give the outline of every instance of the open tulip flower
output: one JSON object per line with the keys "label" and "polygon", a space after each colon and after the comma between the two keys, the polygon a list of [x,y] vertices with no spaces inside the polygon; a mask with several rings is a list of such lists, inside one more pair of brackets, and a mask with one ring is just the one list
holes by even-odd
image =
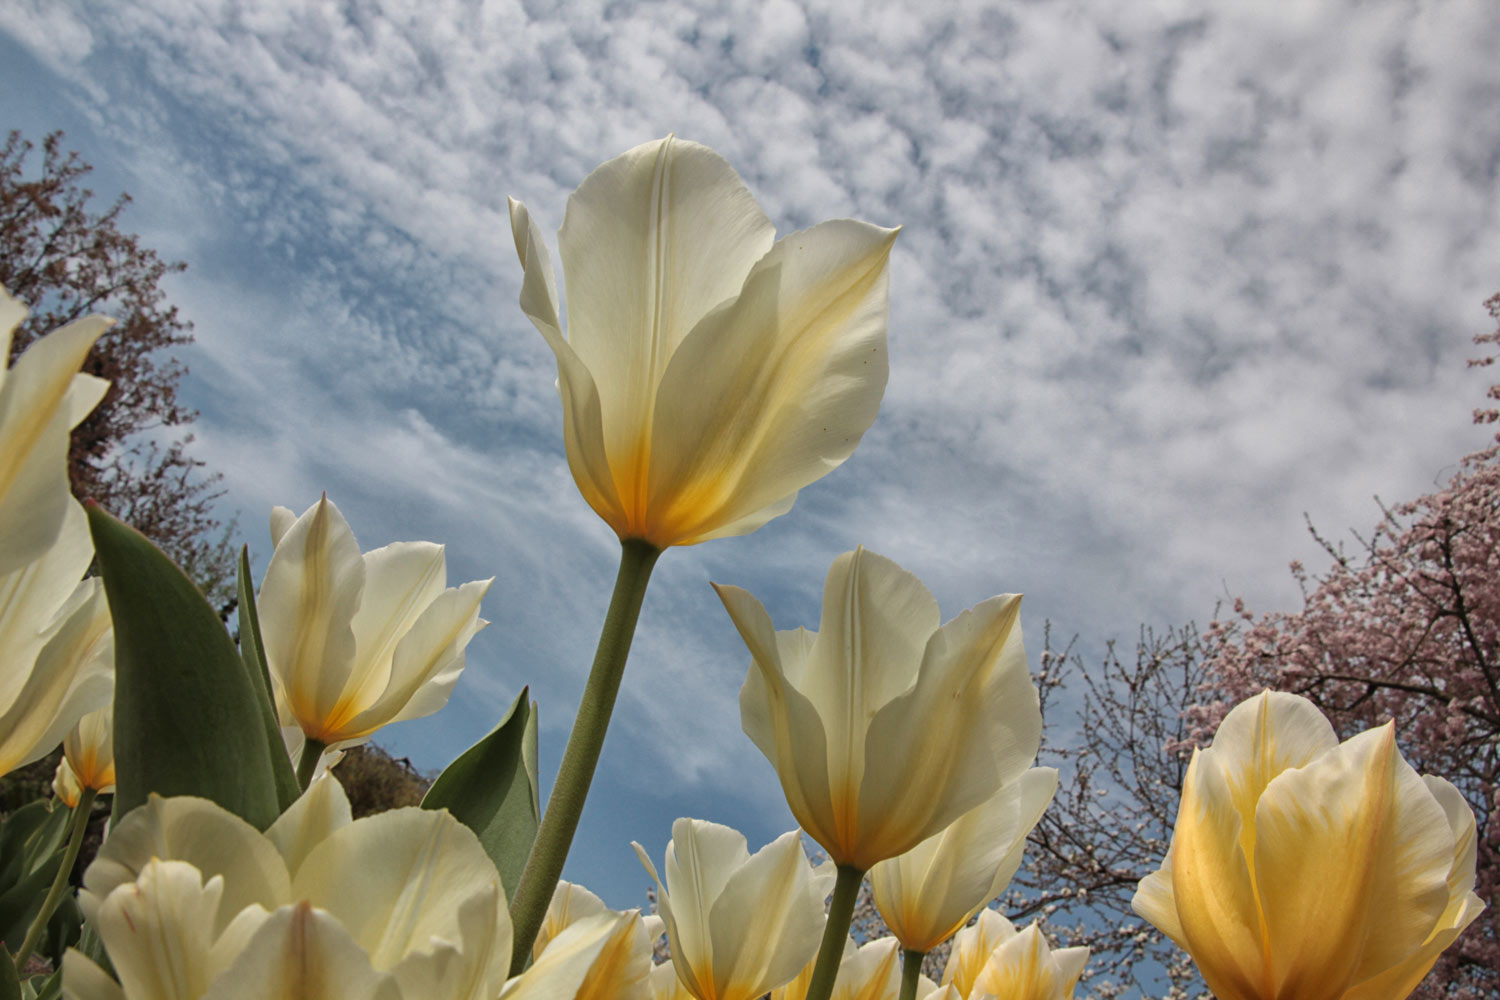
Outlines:
{"label": "open tulip flower", "polygon": [[114,321],[93,315],[75,321],[38,339],[19,357],[13,367],[7,367],[14,332],[27,315],[24,307],[0,286],[0,576],[8,575],[41,555],[57,536],[72,498],[67,463],[69,432],[99,403],[110,383],[78,371],[94,343]]}
{"label": "open tulip flower", "polygon": [[926,954],[955,934],[980,910],[1003,892],[1020,865],[1028,834],[1051,803],[1059,778],[1054,768],[1030,768],[1017,780],[1002,786],[994,795],[906,853],[875,865],[869,872],[875,903],[884,921],[905,950]]}
{"label": "open tulip flower", "polygon": [[366,998],[385,1000],[494,1000],[498,995],[523,1000],[574,996],[586,971],[627,915],[602,914],[577,921],[550,942],[548,960],[507,984],[511,929],[499,876],[474,834],[444,811],[401,809],[351,822],[349,804],[336,780],[318,780],[264,835],[207,799],[155,797],[120,821],[87,872],[79,902],[103,942],[119,982],[74,950],[64,961],[64,995],[79,1000],[255,1000]]}
{"label": "open tulip flower", "polygon": [[787,832],[751,856],[744,837],[729,827],[684,817],[675,821],[665,857],[665,883],[640,844],[632,845],[656,884],[660,911],[666,925],[674,967],[683,987],[698,1000],[754,1000],[796,977],[816,951],[825,923],[824,904],[833,881],[832,871],[812,869],[803,851],[798,831]]}
{"label": "open tulip flower", "polygon": [[715,587],[754,658],[740,696],[743,728],[776,768],[793,815],[838,865],[860,871],[909,851],[1019,777],[1035,759],[1042,727],[1037,693],[1029,677],[1019,621],[1020,595],[992,597],[940,627],[938,604],[918,579],[888,560],[862,549],[837,557],[826,579],[820,631],[775,631],[761,603],[740,587]]}
{"label": "open tulip flower", "polygon": [[464,647],[487,622],[478,616],[480,602],[492,581],[477,581],[447,588],[444,547],[428,542],[395,543],[362,555],[352,532],[335,505],[325,497],[299,517],[281,506],[274,509],[271,524],[274,548],[257,601],[267,661],[283,723],[298,725],[316,750],[357,744],[386,724],[432,714],[445,704],[465,664]]}
{"label": "open tulip flower", "polygon": [[886,382],[887,261],[897,231],[849,220],[826,222],[775,241],[773,226],[730,164],[706,146],[670,137],[636,147],[596,168],[571,196],[558,242],[566,281],[568,332],[564,339],[550,256],[538,227],[520,201],[510,201],[515,246],[525,269],[520,304],[556,355],[568,463],[583,497],[622,539],[641,539],[658,549],[749,532],[790,508],[797,492],[847,459],[876,415]]}
{"label": "open tulip flower", "polygon": [[981,910],[979,922],[958,933],[944,971],[942,983],[967,1000],[978,1000],[987,996],[1013,1000],[1071,1000],[1089,956],[1089,948],[1077,947],[1053,951],[1035,923],[1018,932],[1012,923],[997,911]]}
{"label": "open tulip flower", "polygon": [[1419,775],[1400,755],[1390,723],[1339,743],[1330,724],[1311,702],[1289,693],[1266,692],[1237,706],[1225,717],[1210,748],[1195,752],[1185,777],[1174,836],[1162,869],[1142,880],[1132,905],[1192,956],[1209,987],[1222,1000],[1399,1000],[1409,995],[1442,952],[1485,906],[1475,894],[1475,819],[1461,794],[1444,779]]}
{"label": "open tulip flower", "polygon": [[49,753],[84,714],[108,704],[113,684],[113,635],[105,591],[97,578],[81,579],[94,554],[83,508],[69,496],[62,497],[64,517],[56,538],[37,558],[0,577],[0,776]]}

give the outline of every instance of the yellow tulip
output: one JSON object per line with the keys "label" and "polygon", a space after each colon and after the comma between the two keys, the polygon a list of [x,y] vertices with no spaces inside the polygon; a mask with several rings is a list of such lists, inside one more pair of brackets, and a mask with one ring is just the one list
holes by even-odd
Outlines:
{"label": "yellow tulip", "polygon": [[762,604],[742,588],[715,586],[753,658],[740,698],[743,728],[776,768],[793,816],[837,865],[860,871],[909,851],[1020,776],[1035,759],[1042,727],[1037,694],[1028,672],[1019,619],[1020,595],[1004,595],[987,600],[940,627],[937,602],[919,580],[888,560],[861,549],[836,558],[826,580],[820,631],[775,631]]}
{"label": "yellow tulip", "polygon": [[533,949],[534,959],[540,961],[551,943],[573,925],[601,914],[609,914],[618,919],[617,928],[589,968],[572,1000],[651,1000],[650,977],[652,973],[653,942],[662,934],[663,920],[655,915],[642,915],[639,910],[610,911],[600,898],[582,886],[560,880]]}
{"label": "yellow tulip", "polygon": [[8,363],[13,334],[26,316],[25,308],[0,287],[0,576],[9,575],[40,556],[57,536],[71,501],[67,457],[70,430],[94,408],[109,387],[109,382],[78,371],[94,343],[113,321],[99,316],[84,317],[37,339],[9,368]]}
{"label": "yellow tulip", "polygon": [[603,913],[574,921],[550,942],[546,954],[525,975],[507,982],[512,932],[499,876],[474,834],[446,812],[409,808],[351,821],[349,803],[337,781],[322,778],[263,834],[209,800],[154,797],[119,821],[86,874],[79,902],[119,977],[118,984],[79,952],[69,952],[64,963],[64,995],[75,1000],[252,1000],[368,998],[382,1000],[547,1000],[577,995],[583,978],[632,915]]}
{"label": "yellow tulip", "polygon": [[1141,882],[1132,906],[1192,955],[1210,989],[1222,1000],[1399,1000],[1410,994],[1441,952],[1485,906],[1475,894],[1475,820],[1460,793],[1440,777],[1420,776],[1400,755],[1390,723],[1339,743],[1330,724],[1310,702],[1295,695],[1267,691],[1230,711],[1209,749],[1195,752],[1185,778],[1173,839],[1162,868]]}
{"label": "yellow tulip", "polygon": [[963,927],[981,909],[1002,893],[1020,866],[1028,834],[1041,817],[1056,791],[1058,778],[1054,768],[1032,768],[941,831],[900,856],[877,864],[869,872],[875,904],[888,928],[906,950],[928,953]]}
{"label": "yellow tulip", "polygon": [[1077,947],[1052,951],[1035,923],[1019,933],[1012,923],[997,911],[988,909],[980,911],[978,921],[958,933],[945,966],[942,984],[958,997],[977,1000],[988,995],[1010,1000],[1070,1000],[1088,959],[1089,948]]}
{"label": "yellow tulip", "polygon": [[[784,834],[752,856],[742,834],[719,824],[685,818],[675,821],[665,857],[665,883],[639,843],[632,846],[657,886],[660,914],[665,921],[675,971],[683,987],[698,1000],[753,1000],[793,979],[815,953],[825,924],[824,904],[834,878],[831,870],[814,871],[804,854],[797,830]],[[665,992],[665,984],[658,984],[657,993]]]}
{"label": "yellow tulip", "polygon": [[77,806],[84,788],[103,794],[113,793],[115,784],[115,765],[113,749],[112,706],[107,705],[84,715],[63,740],[64,756],[58,766],[53,785],[55,793],[70,808]]}
{"label": "yellow tulip", "polygon": [[1001,997],[1009,1000],[1071,1000],[1089,955],[1089,948],[1077,947],[1052,951],[1037,924],[1033,923],[1018,933],[1012,930],[989,955],[970,992],[970,997],[985,996]]}
{"label": "yellow tulip", "polygon": [[568,331],[564,338],[551,260],[540,230],[520,201],[510,201],[513,236],[525,273],[519,302],[556,356],[568,463],[583,497],[622,539],[642,539],[658,549],[747,533],[791,507],[797,492],[847,459],[876,415],[886,382],[887,263],[897,231],[848,220],[830,221],[775,241],[774,228],[734,170],[710,148],[670,137],[634,148],[597,168],[571,196],[558,241],[566,280]]}
{"label": "yellow tulip", "polygon": [[297,724],[308,738],[330,748],[360,743],[385,724],[432,714],[445,704],[465,664],[464,647],[487,622],[478,617],[479,604],[492,581],[477,581],[447,588],[444,547],[428,542],[403,542],[361,554],[355,537],[336,506],[325,497],[299,517],[278,506],[272,516],[273,551],[257,601],[267,660],[283,724]]}

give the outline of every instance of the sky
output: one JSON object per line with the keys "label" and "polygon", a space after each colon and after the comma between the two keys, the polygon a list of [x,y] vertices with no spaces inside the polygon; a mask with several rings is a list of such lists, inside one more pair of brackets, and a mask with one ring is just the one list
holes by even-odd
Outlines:
{"label": "sky", "polygon": [[1335,537],[1374,524],[1379,506],[1429,491],[1488,436],[1468,421],[1488,382],[1464,363],[1489,323],[1481,302],[1500,289],[1500,11],[1488,0],[932,3],[734,3],[221,0],[11,0],[0,6],[0,124],[36,140],[57,127],[90,164],[101,202],[127,190],[135,200],[121,222],[167,258],[190,264],[166,289],[196,330],[181,397],[200,411],[193,452],[224,477],[225,501],[263,571],[273,504],[301,511],[327,491],[367,549],[405,538],[446,543],[450,584],[495,576],[463,678],[444,712],[381,732],[378,742],[435,770],[485,733],[524,684],[540,703],[544,783],[556,767],[612,585],[619,545],[574,489],[564,458],[553,356],[517,306],[520,273],[507,223],[506,196],[523,199],[554,245],[569,194],[601,161],[670,132],[715,147],[739,172],[781,234],[839,216],[904,227],[891,261],[888,386],[881,413],[853,457],[755,535],[667,552],[654,574],[609,741],[567,874],[619,906],[640,905],[649,882],[628,845],[636,839],[659,859],[678,815],[737,826],[755,849],[794,825],[772,770],[741,731],[736,700],[749,657],[707,583],[739,584],[762,599],[778,628],[817,627],[823,578],[833,557],[861,543],[917,573],[936,594],[946,619],[998,592],[1025,592],[1023,619],[1034,663],[1045,623],[1090,651],[1139,628],[1209,620],[1217,603],[1241,595],[1258,611],[1297,606],[1289,560],[1322,565],[1303,518]]}

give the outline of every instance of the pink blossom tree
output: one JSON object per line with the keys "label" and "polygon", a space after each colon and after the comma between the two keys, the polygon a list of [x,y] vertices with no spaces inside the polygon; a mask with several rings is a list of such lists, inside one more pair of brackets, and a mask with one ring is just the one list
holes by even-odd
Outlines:
{"label": "pink blossom tree", "polygon": [[[1394,719],[1404,753],[1418,771],[1445,776],[1463,791],[1478,821],[1476,892],[1493,907],[1500,906],[1500,625],[1500,437],[1495,445],[1465,457],[1453,477],[1439,491],[1387,509],[1370,535],[1359,536],[1353,553],[1312,531],[1333,562],[1322,574],[1311,574],[1298,562],[1291,566],[1305,596],[1302,611],[1255,616],[1238,600],[1233,617],[1213,622],[1205,634],[1210,701],[1189,711],[1191,741],[1204,742],[1230,706],[1266,687],[1299,693],[1317,702],[1343,736]],[[1500,996],[1500,937],[1493,909],[1462,934],[1413,996],[1421,998],[1492,998]],[[1492,352],[1470,363],[1478,367],[1495,363],[1499,329],[1474,339]],[[1500,422],[1500,409],[1476,410],[1477,423]],[[1500,323],[1500,294],[1485,303],[1493,319]],[[1487,393],[1500,400],[1500,384]]]}

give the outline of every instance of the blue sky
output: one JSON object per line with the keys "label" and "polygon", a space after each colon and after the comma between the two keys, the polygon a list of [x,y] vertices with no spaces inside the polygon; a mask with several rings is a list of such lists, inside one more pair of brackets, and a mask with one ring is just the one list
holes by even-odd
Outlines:
{"label": "blue sky", "polygon": [[904,228],[891,264],[890,383],[881,415],[853,458],[756,535],[668,553],[656,571],[600,776],[569,872],[618,906],[638,904],[648,883],[627,842],[661,853],[676,815],[735,824],[756,847],[792,826],[772,771],[739,730],[736,696],[748,659],[707,581],[740,584],[764,599],[778,627],[816,626],[822,579],[834,555],[862,543],[918,573],[950,616],[997,592],[1022,591],[1034,657],[1045,620],[1093,648],[1138,626],[1205,619],[1229,595],[1266,610],[1296,602],[1288,560],[1318,561],[1302,515],[1332,533],[1374,522],[1376,494],[1392,502],[1426,491],[1486,435],[1467,421],[1487,381],[1462,364],[1487,321],[1480,303],[1499,288],[1500,16],[1490,2],[938,3],[919,16],[902,3],[538,3],[14,0],[0,6],[0,123],[36,138],[57,127],[95,168],[94,189],[136,198],[124,221],[166,257],[190,263],[168,291],[197,328],[183,395],[201,411],[195,452],[226,477],[227,499],[263,569],[273,503],[302,510],[326,489],[367,548],[410,537],[447,543],[451,583],[495,575],[466,676],[443,714],[386,731],[382,743],[436,768],[485,731],[523,683],[542,701],[544,773],[556,765],[612,583],[617,544],[578,496],[565,467],[552,356],[515,304],[520,276],[504,214],[507,194],[523,199],[551,237],[570,191],[602,160],[669,131],[716,147],[742,174],[781,233],[842,215]]}

